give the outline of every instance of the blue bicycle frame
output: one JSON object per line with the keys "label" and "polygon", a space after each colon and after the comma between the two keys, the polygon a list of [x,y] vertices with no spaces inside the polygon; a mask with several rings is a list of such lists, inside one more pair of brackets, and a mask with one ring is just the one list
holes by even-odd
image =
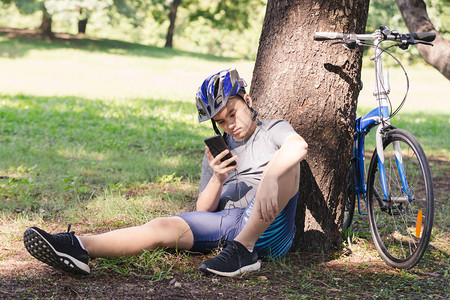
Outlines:
{"label": "blue bicycle frame", "polygon": [[[395,202],[402,202],[406,200],[402,196],[397,199],[390,199],[386,179],[386,175],[384,163],[383,132],[390,126],[389,119],[389,111],[387,94],[389,93],[389,88],[388,77],[386,81],[387,87],[386,89],[383,73],[381,56],[382,50],[379,45],[383,39],[380,35],[374,34],[373,38],[375,47],[375,53],[372,58],[375,62],[376,85],[374,94],[377,99],[378,107],[374,109],[366,115],[356,120],[354,136],[353,157],[356,164],[356,193],[358,201],[358,210],[359,214],[366,215],[361,210],[360,200],[363,196],[367,208],[367,186],[364,180],[365,176],[364,155],[364,151],[365,137],[373,127],[379,125],[376,131],[376,144],[378,160],[378,165],[383,195],[386,202],[392,200]],[[407,200],[411,203],[412,199],[410,194],[405,174],[400,146],[398,142],[394,142],[394,151],[398,170],[402,184],[402,192],[407,196]]]}

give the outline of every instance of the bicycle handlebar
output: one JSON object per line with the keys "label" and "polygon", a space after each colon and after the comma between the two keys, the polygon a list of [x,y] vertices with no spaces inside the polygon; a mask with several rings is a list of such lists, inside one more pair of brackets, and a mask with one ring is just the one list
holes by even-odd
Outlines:
{"label": "bicycle handlebar", "polygon": [[316,41],[335,40],[340,40],[344,38],[344,34],[343,33],[331,32],[318,32],[314,33],[314,40]]}
{"label": "bicycle handlebar", "polygon": [[427,42],[431,42],[435,40],[436,36],[436,34],[435,33],[427,32],[421,32],[417,33],[411,33],[411,36],[416,40],[424,41]]}
{"label": "bicycle handlebar", "polygon": [[[314,40],[317,41],[334,40],[355,41],[376,40],[381,36],[374,33],[372,34],[351,34],[332,32],[316,32],[314,35]],[[429,32],[411,33],[405,34],[401,34],[395,31],[389,31],[389,34],[382,34],[382,40],[399,41],[405,42],[409,44],[414,44],[415,41],[432,42],[436,37],[435,33]]]}
{"label": "bicycle handlebar", "polygon": [[[397,46],[405,51],[410,45],[423,44],[433,46],[431,42],[435,40],[436,34],[431,32],[410,33],[402,34],[395,30],[391,30],[385,26],[381,26],[372,33],[364,34],[329,32],[316,32],[314,35],[314,41],[339,40],[330,44],[332,45],[341,44],[346,48],[351,50],[356,49],[356,45],[363,46],[371,46],[375,48],[375,53],[371,58],[371,60],[375,61],[375,69],[376,85],[374,94],[376,97],[380,107],[385,106],[390,102],[388,95],[389,91],[388,84],[384,85],[384,80],[381,55],[386,53],[396,60],[405,73],[407,87],[405,95],[402,101],[395,111],[389,114],[389,117],[384,119],[386,120],[390,119],[400,110],[404,103],[409,89],[409,82],[407,74],[400,61],[387,50],[391,47]],[[385,49],[381,48],[380,45],[382,41],[395,41],[397,43]],[[373,41],[373,43],[368,43],[364,41]]]}

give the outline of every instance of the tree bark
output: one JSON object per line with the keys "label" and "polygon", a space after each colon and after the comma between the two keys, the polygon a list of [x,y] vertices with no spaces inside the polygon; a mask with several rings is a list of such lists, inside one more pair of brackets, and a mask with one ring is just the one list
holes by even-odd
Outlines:
{"label": "tree bark", "polygon": [[42,22],[39,28],[44,37],[51,38],[53,37],[52,26],[52,18],[50,14],[48,12],[45,6],[44,4],[42,9],[43,13]]}
{"label": "tree bark", "polygon": [[367,17],[369,0],[346,0],[342,1],[312,0],[269,0],[262,30],[251,87],[251,94],[262,118],[282,118],[290,122],[294,128],[309,144],[308,157],[301,164],[300,192],[296,215],[296,235],[293,249],[310,252],[329,251],[340,246],[342,241],[343,200],[346,195],[346,180],[350,160],[357,99],[359,92],[362,50],[349,51],[339,46],[330,47],[329,42],[315,42],[313,38],[314,32],[325,31],[364,33]]}
{"label": "tree bark", "polygon": [[168,48],[172,48],[173,46],[173,39],[175,24],[177,12],[179,6],[181,2],[181,0],[173,0],[172,6],[169,15],[169,20],[170,22],[166,38],[166,42],[165,47]]}
{"label": "tree bark", "polygon": [[450,41],[444,39],[435,28],[429,18],[426,9],[426,4],[421,0],[396,0],[397,6],[398,6],[407,27],[410,32],[434,32],[436,36],[433,47],[422,45],[417,45],[420,54],[424,59],[428,63],[441,72],[446,78],[450,80]]}

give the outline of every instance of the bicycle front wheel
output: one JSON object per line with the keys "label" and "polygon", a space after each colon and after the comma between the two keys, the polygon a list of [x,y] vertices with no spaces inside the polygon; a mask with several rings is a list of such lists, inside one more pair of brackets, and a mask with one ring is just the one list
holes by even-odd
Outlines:
{"label": "bicycle front wheel", "polygon": [[388,199],[384,195],[380,178],[377,151],[375,150],[370,163],[368,177],[368,212],[371,231],[375,245],[382,259],[389,265],[397,268],[408,269],[413,267],[422,257],[430,240],[434,213],[434,202],[432,176],[426,156],[422,148],[414,136],[405,130],[397,129],[387,132],[383,143],[385,174],[388,192]]}

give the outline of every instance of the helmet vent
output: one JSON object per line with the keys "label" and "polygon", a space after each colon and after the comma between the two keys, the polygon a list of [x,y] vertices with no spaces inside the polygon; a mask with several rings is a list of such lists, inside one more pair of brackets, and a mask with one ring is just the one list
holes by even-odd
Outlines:
{"label": "helmet vent", "polygon": [[219,90],[220,81],[220,77],[217,77],[214,83],[214,90],[213,94],[214,98],[216,98]]}

